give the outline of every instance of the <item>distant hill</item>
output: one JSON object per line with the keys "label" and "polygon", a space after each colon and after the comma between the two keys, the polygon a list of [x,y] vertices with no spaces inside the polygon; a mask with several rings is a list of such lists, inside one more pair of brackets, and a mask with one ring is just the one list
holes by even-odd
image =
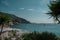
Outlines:
{"label": "distant hill", "polygon": [[12,23],[15,24],[24,23],[28,24],[26,23],[31,23],[25,19],[18,17],[15,15],[2,12],[0,12],[0,15],[8,15],[9,16]]}

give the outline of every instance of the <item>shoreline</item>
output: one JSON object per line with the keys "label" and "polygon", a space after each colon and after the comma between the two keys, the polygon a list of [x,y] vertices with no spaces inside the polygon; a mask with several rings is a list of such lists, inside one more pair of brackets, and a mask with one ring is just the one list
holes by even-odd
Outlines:
{"label": "shoreline", "polygon": [[17,34],[21,34],[21,35],[25,33],[30,33],[30,31],[23,29],[11,28],[7,27],[9,28],[5,28],[4,26],[3,31],[3,33],[9,31],[13,31],[11,30],[16,31],[19,33]]}

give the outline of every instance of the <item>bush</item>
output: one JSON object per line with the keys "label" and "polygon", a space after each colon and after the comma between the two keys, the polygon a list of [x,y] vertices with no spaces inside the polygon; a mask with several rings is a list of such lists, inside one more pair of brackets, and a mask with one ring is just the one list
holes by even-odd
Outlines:
{"label": "bush", "polygon": [[55,34],[46,32],[38,33],[40,32],[33,32],[31,33],[22,35],[22,40],[58,40],[57,36]]}
{"label": "bush", "polygon": [[10,40],[10,38],[5,37],[5,40]]}

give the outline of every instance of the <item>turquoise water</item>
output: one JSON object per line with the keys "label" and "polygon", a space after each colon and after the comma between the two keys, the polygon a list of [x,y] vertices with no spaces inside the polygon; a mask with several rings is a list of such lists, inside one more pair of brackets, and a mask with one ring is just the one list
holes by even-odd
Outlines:
{"label": "turquoise water", "polygon": [[13,28],[24,29],[24,30],[33,31],[31,32],[35,31],[42,32],[46,31],[51,32],[56,34],[60,34],[60,24],[20,24],[11,26]]}

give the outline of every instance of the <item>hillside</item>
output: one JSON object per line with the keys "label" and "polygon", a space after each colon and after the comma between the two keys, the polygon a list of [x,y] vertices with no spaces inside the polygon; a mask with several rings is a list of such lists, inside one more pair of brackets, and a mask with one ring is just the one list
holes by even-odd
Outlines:
{"label": "hillside", "polygon": [[31,23],[25,19],[18,17],[15,15],[2,12],[0,12],[0,15],[8,15],[10,17],[10,21],[14,24],[23,23]]}

